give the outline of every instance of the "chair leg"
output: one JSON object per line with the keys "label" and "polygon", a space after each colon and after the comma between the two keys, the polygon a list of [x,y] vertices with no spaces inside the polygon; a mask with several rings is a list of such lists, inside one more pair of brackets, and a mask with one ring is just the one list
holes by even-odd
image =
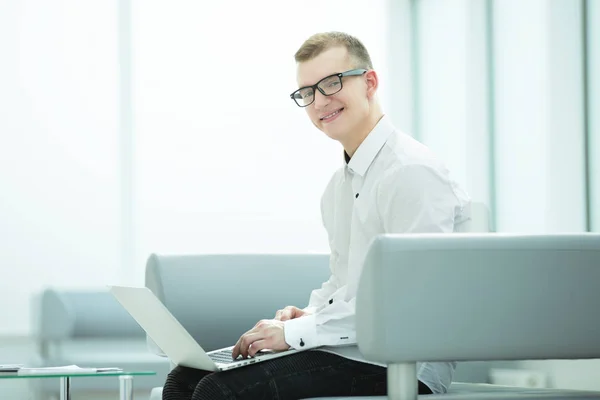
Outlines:
{"label": "chair leg", "polygon": [[418,400],[418,384],[416,367],[416,363],[412,362],[408,363],[399,363],[389,364],[387,368],[387,384],[388,400]]}

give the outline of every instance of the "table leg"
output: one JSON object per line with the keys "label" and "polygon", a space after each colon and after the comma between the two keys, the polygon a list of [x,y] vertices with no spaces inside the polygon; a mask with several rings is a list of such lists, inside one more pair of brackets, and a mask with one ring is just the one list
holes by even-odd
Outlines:
{"label": "table leg", "polygon": [[119,376],[120,384],[120,400],[133,400],[133,376],[129,375],[122,375],[124,376]]}
{"label": "table leg", "polygon": [[70,377],[61,377],[60,380],[60,400],[71,400],[70,391],[70,386],[71,382],[70,381]]}

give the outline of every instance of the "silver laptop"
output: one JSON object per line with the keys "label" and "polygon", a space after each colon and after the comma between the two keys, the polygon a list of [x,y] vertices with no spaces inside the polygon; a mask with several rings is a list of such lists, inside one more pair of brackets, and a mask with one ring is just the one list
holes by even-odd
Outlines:
{"label": "silver laptop", "polygon": [[232,360],[232,352],[233,346],[209,352],[205,352],[202,348],[150,289],[143,287],[109,286],[110,291],[120,303],[146,332],[149,336],[171,360],[178,365],[209,371],[221,371],[245,366],[279,357],[285,356],[297,352],[293,349],[278,352],[268,351],[259,352],[256,356],[248,359]]}

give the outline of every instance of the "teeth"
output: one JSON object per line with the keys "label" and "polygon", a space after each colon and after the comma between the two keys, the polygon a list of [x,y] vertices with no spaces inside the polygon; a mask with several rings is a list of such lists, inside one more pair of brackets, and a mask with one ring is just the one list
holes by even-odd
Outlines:
{"label": "teeth", "polygon": [[321,119],[326,119],[330,118],[335,115],[339,113],[342,110],[338,110],[334,112],[333,113],[326,116]]}

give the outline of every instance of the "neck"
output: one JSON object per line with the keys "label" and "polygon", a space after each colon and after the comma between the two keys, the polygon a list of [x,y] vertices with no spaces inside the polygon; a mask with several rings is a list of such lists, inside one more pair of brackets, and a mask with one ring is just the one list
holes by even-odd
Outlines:
{"label": "neck", "polygon": [[363,124],[357,128],[357,132],[347,141],[342,144],[346,153],[347,153],[351,158],[358,148],[384,115],[380,108],[381,107],[376,106],[372,111],[369,116],[365,120]]}

